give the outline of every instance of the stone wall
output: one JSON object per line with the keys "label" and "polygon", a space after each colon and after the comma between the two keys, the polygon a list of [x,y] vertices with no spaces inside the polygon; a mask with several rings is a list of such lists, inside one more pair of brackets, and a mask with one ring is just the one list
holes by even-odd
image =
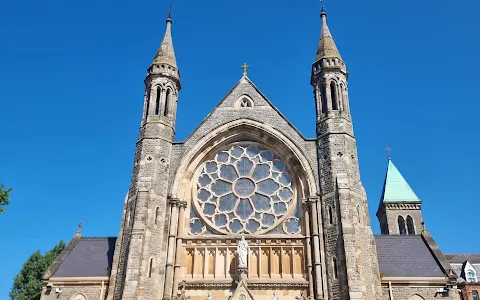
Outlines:
{"label": "stone wall", "polygon": [[[457,290],[452,289],[447,293],[437,293],[438,289],[442,288],[442,286],[413,286],[405,285],[403,286],[392,286],[392,299],[390,298],[390,294],[388,286],[383,286],[383,300],[418,300],[422,299],[427,300],[436,300],[440,299],[451,300],[456,300],[460,299]],[[414,297],[416,295],[422,298]]]}
{"label": "stone wall", "polygon": [[[78,294],[82,294],[87,300],[103,300],[107,289],[107,285],[102,286],[101,281],[97,284],[87,284],[83,285],[79,284],[71,285],[58,285],[61,289],[61,293],[57,294],[54,287],[48,292],[44,286],[42,293],[41,300],[70,300],[74,296]],[[105,281],[104,284],[108,284],[108,281]]]}

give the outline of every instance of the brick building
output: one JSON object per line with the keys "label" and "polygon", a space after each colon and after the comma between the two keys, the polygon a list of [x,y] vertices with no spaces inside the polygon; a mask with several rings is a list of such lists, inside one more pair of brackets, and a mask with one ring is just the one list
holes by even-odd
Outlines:
{"label": "brick building", "polygon": [[459,275],[458,286],[461,291],[462,296],[464,300],[480,300],[480,254],[447,254],[446,256],[451,265],[455,272]]}
{"label": "brick building", "polygon": [[233,300],[356,299],[458,299],[455,273],[423,225],[420,201],[393,163],[389,161],[384,189],[377,214],[382,227],[382,236],[374,236],[371,229],[367,198],[361,181],[348,94],[347,67],[336,46],[327,24],[326,13],[321,12],[322,28],[315,59],[311,67],[311,80],[316,106],[316,138],[306,138],[298,131],[248,77],[246,64],[242,77],[197,128],[182,142],[174,140],[178,97],[182,87],[171,35],[172,21],[169,15],[164,37],[145,78],[142,121],[136,148],[131,184],[125,200],[119,235],[111,238],[84,237],[78,232],[45,274],[42,299],[177,300],[229,299]]}

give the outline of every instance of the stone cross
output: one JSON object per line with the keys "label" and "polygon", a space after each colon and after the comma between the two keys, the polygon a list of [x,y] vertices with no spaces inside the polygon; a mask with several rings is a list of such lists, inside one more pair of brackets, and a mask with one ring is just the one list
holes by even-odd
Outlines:
{"label": "stone cross", "polygon": [[389,149],[388,145],[386,149],[385,149],[388,154],[388,157],[390,160],[391,156],[391,151],[392,151],[390,147]]}
{"label": "stone cross", "polygon": [[82,222],[79,222],[78,225],[77,233],[81,233],[83,225]]}
{"label": "stone cross", "polygon": [[240,67],[245,71],[243,71],[243,75],[246,76],[247,76],[247,69],[251,67],[247,65],[246,62]]}

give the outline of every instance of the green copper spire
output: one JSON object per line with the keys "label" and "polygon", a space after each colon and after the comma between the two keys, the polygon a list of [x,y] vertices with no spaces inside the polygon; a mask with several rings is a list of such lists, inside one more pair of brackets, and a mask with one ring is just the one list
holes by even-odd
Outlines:
{"label": "green copper spire", "polygon": [[381,203],[421,203],[421,200],[417,196],[395,165],[393,163],[391,159],[389,159],[387,171],[381,199]]}

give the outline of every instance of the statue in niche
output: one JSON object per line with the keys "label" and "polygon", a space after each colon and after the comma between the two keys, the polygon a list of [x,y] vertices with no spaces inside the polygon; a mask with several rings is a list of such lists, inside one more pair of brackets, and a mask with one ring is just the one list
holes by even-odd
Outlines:
{"label": "statue in niche", "polygon": [[238,243],[237,247],[238,267],[241,268],[246,268],[247,266],[247,261],[248,251],[249,247],[247,242],[244,237],[243,235],[241,239]]}

